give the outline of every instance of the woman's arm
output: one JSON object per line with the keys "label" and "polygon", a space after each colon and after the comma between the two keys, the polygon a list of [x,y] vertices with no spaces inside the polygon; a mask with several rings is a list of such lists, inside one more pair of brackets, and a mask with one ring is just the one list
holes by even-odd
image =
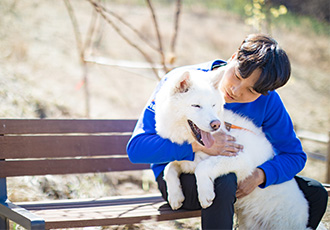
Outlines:
{"label": "woman's arm", "polygon": [[302,148],[301,142],[296,136],[291,119],[284,106],[279,96],[276,92],[273,92],[272,99],[268,103],[264,121],[262,125],[263,130],[265,133],[267,138],[274,147],[275,155],[273,159],[264,163],[258,167],[264,171],[267,180],[260,187],[266,187],[272,184],[278,184],[290,180],[304,168],[307,158],[307,157]]}
{"label": "woman's arm", "polygon": [[143,115],[139,120],[136,126],[132,136],[127,146],[127,152],[130,160],[134,163],[155,163],[159,164],[166,163],[177,160],[194,160],[194,155],[191,144],[185,143],[181,145],[172,142],[168,139],[165,139],[156,134],[155,125],[154,112],[148,109],[146,109]]}

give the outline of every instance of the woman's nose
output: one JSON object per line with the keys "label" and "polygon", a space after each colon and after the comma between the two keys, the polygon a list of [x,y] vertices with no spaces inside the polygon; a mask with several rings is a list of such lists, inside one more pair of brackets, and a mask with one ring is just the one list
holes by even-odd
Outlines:
{"label": "woman's nose", "polygon": [[240,85],[239,85],[232,86],[232,90],[231,88],[233,95],[234,96],[240,96],[241,92],[241,88]]}

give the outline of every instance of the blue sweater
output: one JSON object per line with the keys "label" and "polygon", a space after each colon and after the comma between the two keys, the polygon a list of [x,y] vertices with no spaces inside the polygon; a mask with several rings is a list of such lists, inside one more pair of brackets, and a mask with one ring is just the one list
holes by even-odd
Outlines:
{"label": "blue sweater", "polygon": [[[259,166],[265,172],[266,178],[266,182],[259,187],[266,187],[272,184],[282,183],[291,179],[302,170],[306,162],[306,154],[303,152],[301,144],[294,131],[292,122],[279,96],[276,91],[272,91],[267,95],[262,95],[255,101],[248,103],[226,103],[225,108],[249,118],[253,121],[256,126],[261,127],[267,138],[274,147],[275,157]],[[164,169],[168,162],[179,160],[194,160],[194,153],[191,145],[187,143],[180,145],[174,143],[167,139],[162,138],[156,134],[155,124],[154,98],[167,76],[165,76],[159,84],[146,106],[137,123],[132,136],[127,146],[127,152],[130,160],[134,163],[150,163],[153,171],[156,178]],[[214,61],[195,65],[180,67],[187,69],[195,69],[203,71],[208,71],[212,70],[214,66],[225,62],[221,60]]]}

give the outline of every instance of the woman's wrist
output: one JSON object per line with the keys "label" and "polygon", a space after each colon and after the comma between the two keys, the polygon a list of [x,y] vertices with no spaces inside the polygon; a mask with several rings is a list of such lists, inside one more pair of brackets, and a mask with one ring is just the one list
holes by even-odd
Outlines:
{"label": "woman's wrist", "polygon": [[194,142],[191,144],[193,152],[195,152],[202,151],[202,146],[196,142]]}
{"label": "woman's wrist", "polygon": [[260,185],[266,182],[266,178],[265,173],[261,168],[257,168],[258,176],[258,185]]}

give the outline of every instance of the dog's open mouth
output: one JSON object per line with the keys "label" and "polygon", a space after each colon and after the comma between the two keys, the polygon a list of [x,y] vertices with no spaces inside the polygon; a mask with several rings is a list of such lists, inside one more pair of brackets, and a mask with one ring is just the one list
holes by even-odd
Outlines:
{"label": "dog's open mouth", "polygon": [[199,128],[195,123],[190,120],[188,120],[188,123],[192,131],[193,135],[197,141],[199,143],[207,148],[210,148],[214,143],[214,139],[210,132],[206,132],[204,131]]}

